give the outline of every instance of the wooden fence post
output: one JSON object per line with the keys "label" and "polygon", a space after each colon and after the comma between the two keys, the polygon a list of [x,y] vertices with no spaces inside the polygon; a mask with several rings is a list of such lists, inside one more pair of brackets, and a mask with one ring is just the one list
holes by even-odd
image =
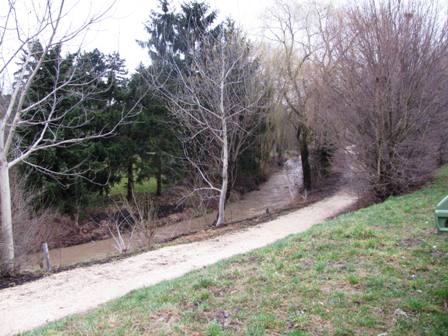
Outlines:
{"label": "wooden fence post", "polygon": [[44,242],[42,245],[42,250],[44,257],[44,262],[46,267],[46,271],[49,272],[51,272],[52,269],[48,246],[47,242]]}

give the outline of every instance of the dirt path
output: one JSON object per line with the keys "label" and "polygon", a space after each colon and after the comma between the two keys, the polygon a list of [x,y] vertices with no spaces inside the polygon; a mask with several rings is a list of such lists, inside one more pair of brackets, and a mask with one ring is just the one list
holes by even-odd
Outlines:
{"label": "dirt path", "polygon": [[176,278],[186,273],[226,258],[268,245],[291,234],[301,232],[335,214],[354,203],[356,198],[345,190],[341,190],[334,195],[312,205],[276,219],[241,231],[224,235],[218,238],[181,245],[167,247],[111,263],[76,269],[56,274],[40,280],[0,291],[0,335],[9,335],[36,327],[74,313],[84,312],[110,300],[121,296],[134,289],[152,285],[164,280]]}

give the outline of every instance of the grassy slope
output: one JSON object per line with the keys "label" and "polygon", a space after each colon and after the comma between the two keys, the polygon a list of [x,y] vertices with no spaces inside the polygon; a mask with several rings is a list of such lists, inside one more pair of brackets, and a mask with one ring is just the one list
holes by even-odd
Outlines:
{"label": "grassy slope", "polygon": [[294,236],[252,253],[232,258],[211,267],[191,273],[179,279],[134,292],[85,315],[72,317],[31,333],[35,335],[202,335],[377,335],[385,332],[389,335],[448,335],[448,235],[438,235],[434,228],[433,207],[448,191],[448,167],[442,170],[434,183],[410,195],[392,198],[384,203],[342,216],[314,227],[306,233]]}

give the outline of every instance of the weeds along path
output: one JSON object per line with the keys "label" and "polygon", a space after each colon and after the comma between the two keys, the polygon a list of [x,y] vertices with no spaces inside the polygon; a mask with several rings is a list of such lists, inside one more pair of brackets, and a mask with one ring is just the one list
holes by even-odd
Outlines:
{"label": "weeds along path", "polygon": [[209,265],[226,258],[268,245],[291,234],[299,233],[352,205],[356,201],[356,197],[345,190],[340,190],[334,195],[307,207],[265,223],[237,232],[226,234],[217,238],[186,244],[166,247],[110,263],[75,269],[57,274],[29,283],[0,291],[0,335],[9,335],[31,329],[74,313],[84,312],[110,300],[124,295],[132,290],[155,284],[164,280],[173,279],[193,270]]}

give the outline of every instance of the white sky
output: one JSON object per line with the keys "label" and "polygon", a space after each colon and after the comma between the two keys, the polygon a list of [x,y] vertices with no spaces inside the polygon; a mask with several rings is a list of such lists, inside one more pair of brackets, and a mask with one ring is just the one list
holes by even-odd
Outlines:
{"label": "white sky", "polygon": [[[90,50],[96,47],[101,51],[105,53],[110,53],[118,50],[121,57],[125,59],[128,68],[131,72],[137,67],[140,62],[147,64],[149,60],[148,58],[147,51],[139,47],[135,41],[137,39],[142,40],[146,40],[148,36],[144,29],[144,23],[149,17],[151,10],[157,8],[157,0],[116,0],[115,5],[105,18],[99,23],[95,25],[86,37],[83,49]],[[259,33],[260,23],[259,19],[265,8],[273,4],[274,0],[209,0],[208,3],[219,11],[220,19],[230,16],[240,25],[254,37]],[[81,0],[76,12],[88,12],[90,8],[90,1],[85,0]],[[107,6],[112,0],[95,0],[95,5]],[[174,3],[178,4],[184,2],[177,0]]]}
{"label": "white sky", "polygon": [[[148,19],[152,10],[158,9],[158,0],[64,0],[64,16],[59,28],[55,41],[75,31],[93,16],[103,13],[108,8],[112,7],[100,21],[90,26],[88,30],[65,42],[63,46],[63,52],[74,52],[80,49],[90,51],[96,48],[107,54],[117,51],[125,61],[128,70],[131,74],[140,63],[149,64],[148,52],[137,44],[136,40],[147,40],[148,36],[144,29],[144,24]],[[20,33],[22,40],[27,38],[36,32],[36,27],[42,22],[41,17],[45,11],[46,1],[52,1],[54,16],[62,0],[17,0],[14,2],[18,21],[9,20],[8,28],[0,46],[0,67],[3,69],[0,74],[0,88],[7,91],[11,87],[14,80],[14,73],[17,69],[19,59],[24,55],[20,52],[15,53],[20,45],[17,35],[16,28]],[[229,16],[247,32],[251,40],[261,36],[262,17],[266,9],[274,5],[275,0],[203,0],[218,11],[218,22]],[[0,0],[0,24],[5,25],[10,2],[4,0]],[[50,37],[51,28],[47,26],[38,38],[41,42]],[[172,0],[169,2],[179,9],[181,3],[192,1],[190,0]],[[337,2],[345,0],[321,0],[323,1]]]}
{"label": "white sky", "polygon": [[[127,68],[131,72],[142,62],[147,65],[149,61],[148,52],[137,45],[136,40],[146,40],[148,36],[144,29],[144,23],[149,17],[151,10],[157,9],[158,0],[65,0],[70,14],[65,19],[69,29],[71,25],[77,26],[93,13],[97,13],[114,4],[112,8],[102,20],[91,27],[89,31],[84,37],[82,48],[87,51],[97,48],[104,53],[118,52],[126,61]],[[221,20],[228,16],[232,17],[249,35],[253,39],[261,34],[262,16],[266,8],[274,5],[275,0],[206,0],[210,5],[212,9],[217,9]],[[38,6],[44,4],[45,0],[17,0],[21,16],[20,24],[31,24],[32,16],[31,4]],[[77,50],[81,42],[79,38],[70,42],[65,48],[71,51]],[[349,1],[355,2],[360,0],[321,0],[330,3],[339,4]],[[4,13],[8,2],[0,0],[0,13]],[[171,0],[171,2],[178,6],[185,0]],[[16,38],[12,34],[12,39],[8,41],[17,44]],[[59,0],[54,0],[54,4],[58,6]],[[446,5],[446,0],[439,0]]]}
{"label": "white sky", "polygon": [[[158,0],[65,0],[65,5],[63,22],[58,30],[61,36],[78,28],[89,18],[104,12],[106,8],[112,7],[100,21],[89,27],[88,31],[65,43],[63,50],[73,52],[78,50],[80,46],[82,50],[89,51],[97,48],[105,54],[117,51],[126,62],[127,68],[131,74],[140,63],[149,64],[149,57],[147,51],[137,45],[136,40],[146,40],[148,36],[144,29],[144,22],[148,20],[151,11],[158,8]],[[211,8],[218,10],[218,21],[230,17],[247,32],[251,40],[261,36],[262,17],[266,8],[274,6],[275,0],[205,0]],[[47,0],[17,0],[15,3],[21,32],[26,37],[30,32],[34,32],[39,18],[34,13],[42,13]],[[1,46],[0,65],[12,56],[18,45],[18,41],[14,30],[10,29]],[[13,60],[7,67],[5,72],[0,75],[0,87],[7,87],[11,85],[13,78],[13,74],[17,67]],[[3,25],[5,19],[9,2],[0,0],[0,20]],[[170,0],[178,9],[180,4],[190,0]],[[38,37],[41,41],[49,36],[48,29]],[[61,0],[52,0],[55,11]],[[346,0],[321,0],[327,2],[338,2]]]}

